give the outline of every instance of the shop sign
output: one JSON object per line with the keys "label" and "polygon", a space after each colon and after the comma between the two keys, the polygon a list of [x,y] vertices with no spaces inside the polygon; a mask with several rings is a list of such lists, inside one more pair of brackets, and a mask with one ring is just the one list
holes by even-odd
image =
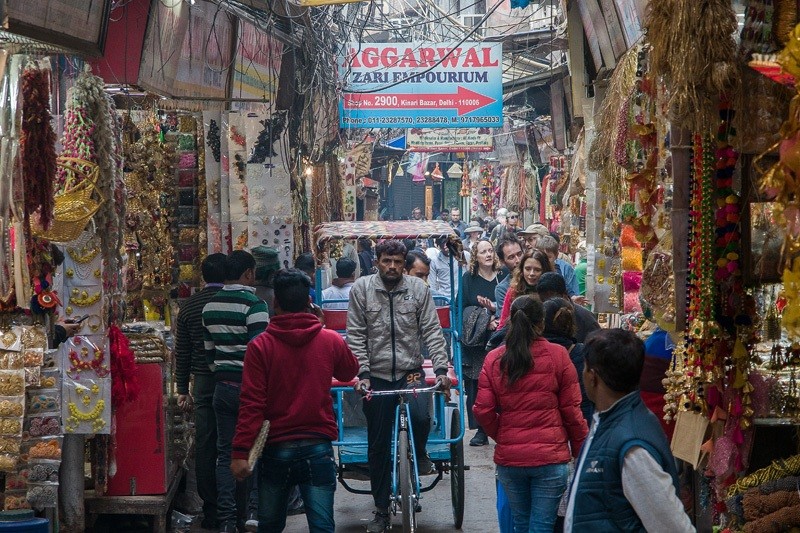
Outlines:
{"label": "shop sign", "polygon": [[339,71],[344,90],[340,103],[340,125],[344,128],[485,128],[502,126],[502,43],[452,42],[414,42],[410,43],[350,43],[339,63]]}
{"label": "shop sign", "polygon": [[432,129],[412,128],[407,131],[407,147],[409,151],[428,152],[487,152],[492,151],[493,143],[493,137],[491,128],[440,128]]}
{"label": "shop sign", "polygon": [[[236,98],[262,98],[270,102],[274,102],[276,97],[282,56],[283,46],[278,40],[251,24],[243,20],[239,22],[240,28],[240,36],[238,41],[234,67],[232,96]],[[253,106],[237,106],[240,110],[247,109],[255,110]]]}

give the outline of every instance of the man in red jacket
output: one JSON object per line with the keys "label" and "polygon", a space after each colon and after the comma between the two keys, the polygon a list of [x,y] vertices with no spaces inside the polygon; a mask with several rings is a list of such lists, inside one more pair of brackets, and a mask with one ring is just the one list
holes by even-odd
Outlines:
{"label": "man in red jacket", "polygon": [[359,368],[356,358],[338,333],[324,329],[311,309],[310,282],[307,276],[298,270],[280,270],[274,277],[275,314],[265,332],[251,341],[246,351],[236,432],[234,437],[231,468],[235,477],[241,480],[250,475],[247,458],[265,419],[270,421],[269,436],[261,459],[258,483],[259,490],[258,531],[281,531],[285,528],[288,492],[292,486],[299,485],[305,505],[309,531],[333,533],[335,527],[333,515],[333,499],[336,486],[336,470],[331,442],[337,438],[337,428],[330,391],[332,378],[346,382],[355,377]]}

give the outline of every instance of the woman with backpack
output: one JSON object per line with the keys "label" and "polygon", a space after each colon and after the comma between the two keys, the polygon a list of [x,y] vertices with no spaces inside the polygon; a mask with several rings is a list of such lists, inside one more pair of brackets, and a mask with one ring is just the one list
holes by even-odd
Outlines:
{"label": "woman with backpack", "polygon": [[460,285],[463,323],[461,343],[462,347],[462,364],[469,428],[478,430],[469,443],[472,446],[482,446],[488,444],[488,439],[485,433],[476,422],[471,409],[477,393],[478,379],[486,353],[486,343],[490,334],[498,326],[495,318],[496,304],[494,300],[494,291],[498,283],[497,276],[500,269],[500,265],[491,242],[485,238],[476,242],[472,248],[469,269],[462,277]]}

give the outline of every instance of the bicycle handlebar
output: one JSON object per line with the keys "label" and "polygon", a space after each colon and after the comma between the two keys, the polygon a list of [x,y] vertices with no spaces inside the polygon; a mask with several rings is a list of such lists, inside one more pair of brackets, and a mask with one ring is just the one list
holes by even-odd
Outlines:
{"label": "bicycle handlebar", "polygon": [[397,395],[414,394],[430,392],[434,392],[441,389],[441,382],[438,382],[431,387],[403,389],[393,390],[375,391],[370,389],[363,391],[370,396],[382,396]]}

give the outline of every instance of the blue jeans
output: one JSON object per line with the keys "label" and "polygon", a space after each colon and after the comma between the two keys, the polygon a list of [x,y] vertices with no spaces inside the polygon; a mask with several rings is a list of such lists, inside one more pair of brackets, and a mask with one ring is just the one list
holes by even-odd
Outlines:
{"label": "blue jeans", "polygon": [[552,533],[557,516],[558,506],[567,485],[569,471],[567,463],[532,467],[508,467],[497,464],[497,476],[501,483],[508,499],[514,519],[514,533]]}
{"label": "blue jeans", "polygon": [[335,528],[333,507],[337,476],[332,446],[329,441],[315,444],[294,446],[290,444],[267,446],[260,460],[258,520],[258,533],[280,532],[285,528],[289,495],[294,486],[299,485],[305,507],[308,529],[312,533],[333,533]]}
{"label": "blue jeans", "polygon": [[232,442],[235,432],[239,407],[240,385],[226,382],[217,382],[214,393],[213,404],[217,427],[217,454],[216,471],[217,493],[217,518],[220,524],[234,524],[244,521],[247,509],[248,482],[237,482],[230,469],[232,448]]}

